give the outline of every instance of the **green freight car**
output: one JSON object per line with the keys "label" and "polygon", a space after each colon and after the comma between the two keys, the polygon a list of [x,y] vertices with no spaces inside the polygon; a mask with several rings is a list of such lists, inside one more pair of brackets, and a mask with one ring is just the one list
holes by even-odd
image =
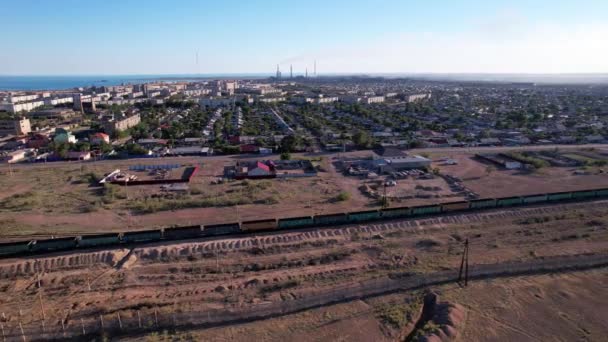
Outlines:
{"label": "green freight car", "polygon": [[30,247],[32,243],[31,241],[19,241],[21,242],[1,243],[0,246],[0,257],[7,256],[18,255],[26,253],[30,251]]}
{"label": "green freight car", "polygon": [[478,199],[480,200],[476,200],[470,201],[470,208],[473,209],[477,209],[492,208],[496,207],[497,203],[496,199]]}
{"label": "green freight car", "polygon": [[195,225],[193,226],[185,226],[181,227],[165,228],[163,231],[163,238],[169,240],[188,239],[193,238],[200,237],[202,233],[201,226],[199,225]]}
{"label": "green freight car", "polygon": [[497,207],[507,207],[520,205],[524,202],[523,201],[521,197],[510,197],[506,198],[501,198],[497,199]]}
{"label": "green freight car", "polygon": [[596,191],[596,197],[608,197],[608,189],[599,189],[597,190]]}
{"label": "green freight car", "polygon": [[369,211],[364,211],[348,213],[348,221],[351,222],[362,222],[381,219],[380,218],[382,213],[378,210],[373,210]]}
{"label": "green freight car", "polygon": [[162,235],[161,230],[160,229],[156,230],[150,230],[142,231],[126,232],[123,234],[122,241],[126,243],[143,242],[157,241],[161,239]]}
{"label": "green freight car", "polygon": [[203,231],[203,236],[211,236],[231,234],[241,232],[240,225],[239,223],[229,223],[227,224],[205,225]]}
{"label": "green freight car", "polygon": [[76,237],[69,237],[67,238],[62,238],[43,240],[35,240],[30,249],[34,252],[44,252],[64,250],[75,248],[77,244]]}
{"label": "green freight car", "polygon": [[407,217],[411,216],[411,208],[407,207],[397,207],[393,208],[386,208],[381,210],[381,216],[384,218],[398,218]]}
{"label": "green freight car", "polygon": [[548,201],[551,202],[560,201],[564,201],[568,200],[572,198],[572,193],[570,192],[560,192],[558,193],[554,193],[548,194]]}
{"label": "green freight car", "polygon": [[347,214],[343,213],[341,214],[336,214],[320,215],[314,216],[314,223],[317,225],[328,225],[343,224],[348,223],[348,219]]}
{"label": "green freight car", "polygon": [[441,206],[439,205],[433,205],[431,206],[423,206],[413,207],[412,210],[412,214],[415,215],[426,215],[440,213],[441,211]]}
{"label": "green freight car", "polygon": [[546,202],[548,198],[549,197],[545,194],[541,194],[543,195],[532,195],[523,197],[523,203],[528,204],[544,202]]}
{"label": "green freight car", "polygon": [[584,199],[591,198],[595,197],[595,191],[591,190],[592,191],[578,191],[572,192],[572,198],[575,199]]}
{"label": "green freight car", "polygon": [[120,235],[117,233],[108,233],[110,234],[105,234],[87,235],[81,236],[77,243],[78,247],[84,247],[82,248],[92,247],[105,246],[119,244],[120,242]]}
{"label": "green freight car", "polygon": [[308,216],[306,217],[285,218],[279,220],[278,225],[279,229],[287,229],[298,228],[309,227],[314,225],[314,221],[312,216]]}

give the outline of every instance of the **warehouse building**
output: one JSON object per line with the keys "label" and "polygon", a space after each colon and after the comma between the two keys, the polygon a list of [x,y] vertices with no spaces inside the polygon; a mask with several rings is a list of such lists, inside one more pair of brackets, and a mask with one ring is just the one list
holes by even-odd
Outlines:
{"label": "warehouse building", "polygon": [[411,169],[421,169],[429,167],[431,164],[431,160],[418,155],[414,155],[412,156],[401,156],[382,158],[377,159],[373,160],[374,167],[378,170],[378,173],[387,173]]}

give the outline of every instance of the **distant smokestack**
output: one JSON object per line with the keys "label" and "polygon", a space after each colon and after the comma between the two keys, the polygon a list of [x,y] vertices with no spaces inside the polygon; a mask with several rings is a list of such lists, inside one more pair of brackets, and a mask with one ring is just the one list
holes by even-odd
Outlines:
{"label": "distant smokestack", "polygon": [[293,78],[293,67],[294,66],[290,65],[290,78]]}
{"label": "distant smokestack", "polygon": [[314,61],[314,75],[316,78],[317,74],[317,64],[315,59]]}
{"label": "distant smokestack", "polygon": [[308,71],[306,66],[305,73],[305,78],[308,78]]}

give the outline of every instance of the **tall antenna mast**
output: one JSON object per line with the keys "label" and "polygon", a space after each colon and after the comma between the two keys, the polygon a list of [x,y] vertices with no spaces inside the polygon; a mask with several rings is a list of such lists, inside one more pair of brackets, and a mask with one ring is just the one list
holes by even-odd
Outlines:
{"label": "tall antenna mast", "polygon": [[199,61],[199,54],[197,49],[195,56],[196,68],[196,73],[199,74],[200,74]]}

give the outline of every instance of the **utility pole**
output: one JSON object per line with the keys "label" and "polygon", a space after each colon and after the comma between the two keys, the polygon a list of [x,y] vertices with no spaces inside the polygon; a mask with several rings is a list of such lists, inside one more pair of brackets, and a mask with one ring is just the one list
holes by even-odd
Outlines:
{"label": "utility pole", "polygon": [[387,207],[388,205],[386,190],[386,182],[384,182],[383,187],[383,198],[382,207],[383,209]]}
{"label": "utility pole", "polygon": [[465,288],[468,284],[469,268],[469,242],[468,237],[465,241],[463,254],[462,256],[460,268],[459,273],[458,282],[461,283],[463,276],[463,270],[464,272],[464,284]]}

